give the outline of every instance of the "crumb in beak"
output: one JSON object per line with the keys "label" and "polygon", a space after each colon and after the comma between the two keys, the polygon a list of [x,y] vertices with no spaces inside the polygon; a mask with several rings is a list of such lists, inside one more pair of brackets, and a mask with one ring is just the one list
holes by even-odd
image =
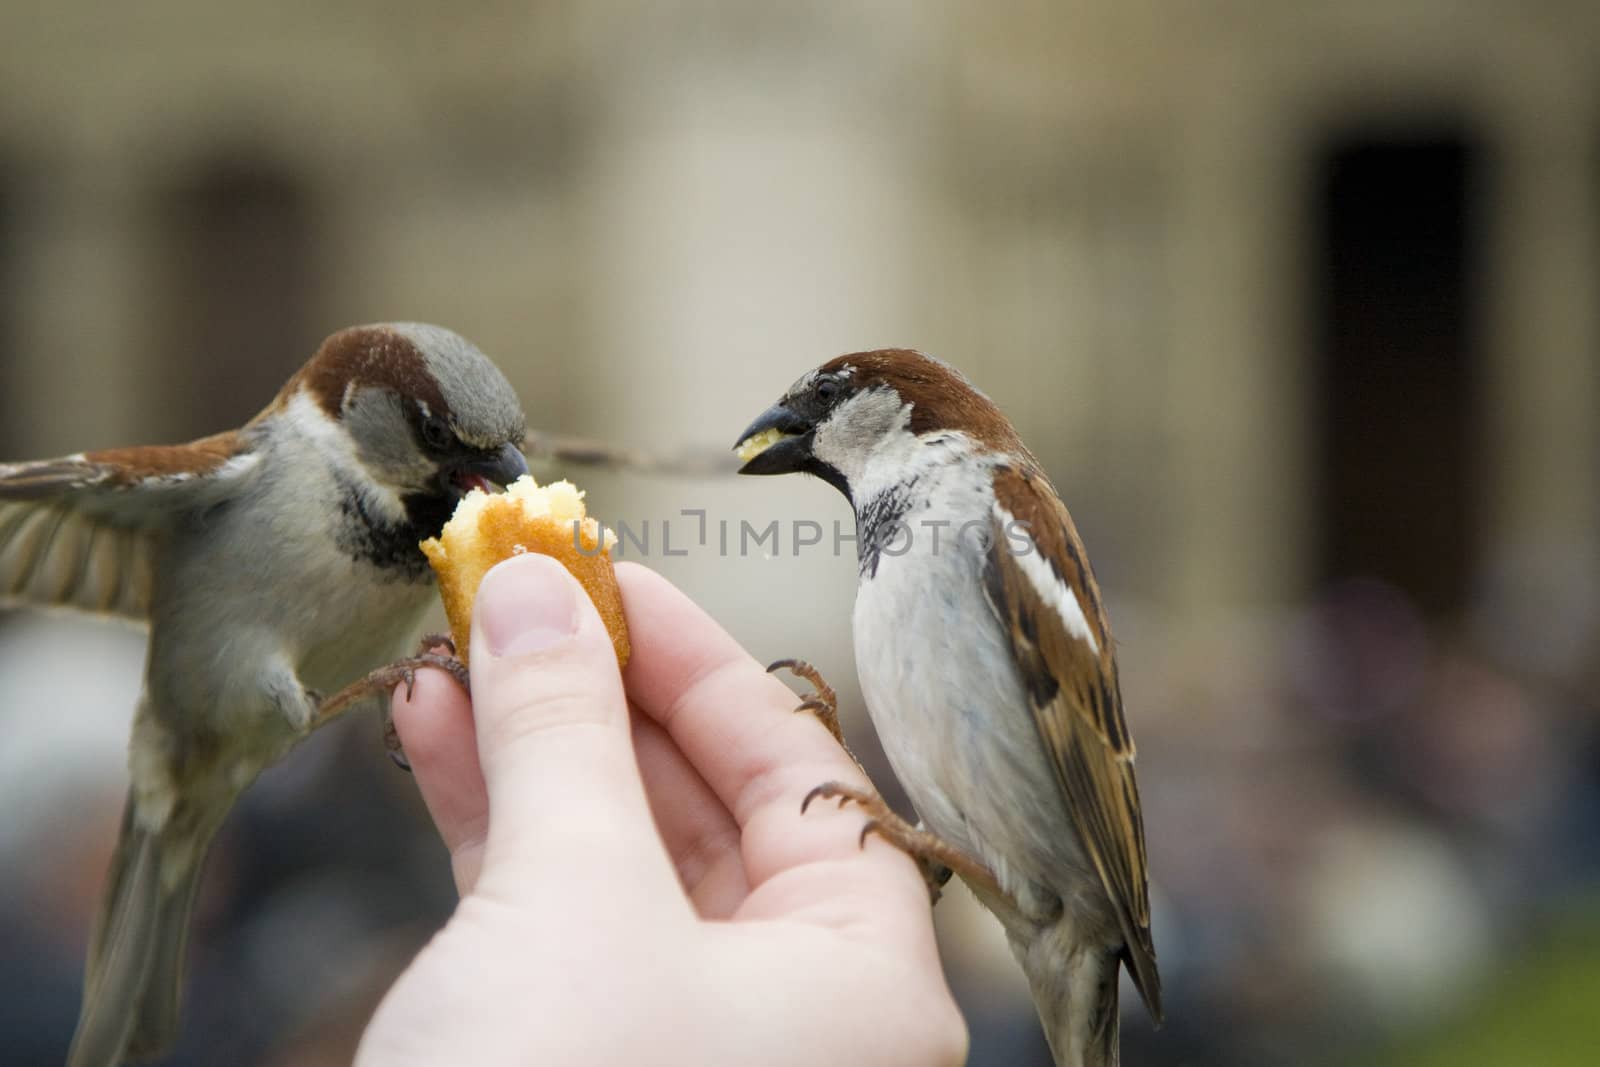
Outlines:
{"label": "crumb in beak", "polygon": [[747,463],[787,436],[792,436],[774,428],[769,428],[748,438],[739,444],[735,450],[738,458],[742,463]]}

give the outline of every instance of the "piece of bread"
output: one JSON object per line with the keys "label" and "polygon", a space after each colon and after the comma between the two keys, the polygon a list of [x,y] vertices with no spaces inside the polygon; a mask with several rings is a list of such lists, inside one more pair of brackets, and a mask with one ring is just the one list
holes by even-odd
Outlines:
{"label": "piece of bread", "polygon": [[439,536],[419,544],[436,573],[458,658],[467,662],[473,601],[483,575],[497,563],[519,553],[538,552],[561,562],[584,587],[608,629],[620,666],[625,666],[631,651],[617,580],[609,553],[617,538],[586,513],[582,492],[566,480],[541,488],[526,474],[499,494],[474,489],[463,497]]}
{"label": "piece of bread", "polygon": [[751,436],[740,443],[735,450],[736,456],[741,463],[747,463],[776,443],[788,435],[776,428],[770,428]]}

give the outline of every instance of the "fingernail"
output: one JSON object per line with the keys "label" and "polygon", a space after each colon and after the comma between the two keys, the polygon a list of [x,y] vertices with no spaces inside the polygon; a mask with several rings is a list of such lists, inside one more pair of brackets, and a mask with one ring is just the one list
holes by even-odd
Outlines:
{"label": "fingernail", "polygon": [[500,563],[490,570],[481,584],[476,602],[477,620],[481,627],[490,653],[498,657],[542,651],[569,639],[576,631],[578,620],[574,583],[559,563],[545,556],[529,553]]}

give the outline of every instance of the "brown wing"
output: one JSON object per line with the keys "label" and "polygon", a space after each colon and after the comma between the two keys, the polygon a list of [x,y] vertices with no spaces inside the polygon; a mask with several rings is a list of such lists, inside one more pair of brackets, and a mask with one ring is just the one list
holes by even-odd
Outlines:
{"label": "brown wing", "polygon": [[67,607],[141,620],[148,615],[151,583],[151,557],[156,537],[174,513],[205,500],[234,475],[243,475],[250,464],[238,463],[219,479],[225,464],[244,455],[238,434],[229,433],[184,445],[110,450],[28,463],[0,464],[0,602]]}
{"label": "brown wing", "polygon": [[1144,830],[1134,770],[1134,746],[1124,721],[1112,637],[1097,587],[1072,520],[1053,489],[1037,470],[1006,468],[996,478],[996,522],[987,578],[989,597],[1012,642],[1014,653],[1028,685],[1037,728],[1052,758],[1070,816],[1113,904],[1126,941],[1126,958],[1135,983],[1156,1021],[1161,1019],[1161,991],[1151,934]]}

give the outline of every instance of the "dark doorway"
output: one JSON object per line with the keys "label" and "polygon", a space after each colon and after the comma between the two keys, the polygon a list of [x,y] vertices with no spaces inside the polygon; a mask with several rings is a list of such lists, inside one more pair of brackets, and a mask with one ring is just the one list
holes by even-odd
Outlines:
{"label": "dark doorway", "polygon": [[1358,133],[1331,139],[1316,161],[1314,218],[1317,224],[1314,314],[1314,410],[1318,477],[1316,517],[1323,581],[1366,575],[1394,583],[1433,613],[1451,613],[1465,605],[1479,553],[1482,473],[1479,390],[1482,348],[1480,299],[1483,159],[1478,146],[1457,128],[1443,127],[1406,137]]}
{"label": "dark doorway", "polygon": [[178,184],[162,192],[157,214],[163,234],[164,294],[155,349],[171,405],[152,428],[158,439],[183,440],[241,424],[265,405],[320,340],[315,309],[319,288],[318,221],[309,192],[289,170],[249,152],[213,156],[194,167]]}

